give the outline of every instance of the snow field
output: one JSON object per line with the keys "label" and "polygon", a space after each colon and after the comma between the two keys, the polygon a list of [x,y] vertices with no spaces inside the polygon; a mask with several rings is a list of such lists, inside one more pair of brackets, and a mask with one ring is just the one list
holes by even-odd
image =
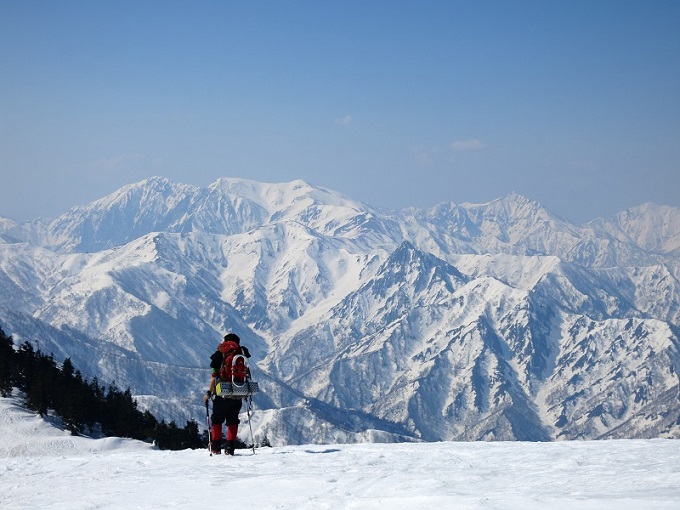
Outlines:
{"label": "snow field", "polygon": [[152,450],[124,451],[113,450],[92,454],[3,458],[0,463],[0,490],[3,496],[2,508],[97,509],[209,508],[223,500],[242,508],[265,509],[389,509],[425,506],[438,508],[483,509],[677,509],[680,502],[680,443],[673,441],[636,441],[589,443],[443,443],[384,445],[301,446],[257,450],[256,456],[248,451],[239,451],[237,457],[209,456],[206,451],[161,452]]}
{"label": "snow field", "polygon": [[484,443],[423,443],[291,446],[238,451],[236,457],[211,456],[204,450],[173,452],[155,450],[145,443],[112,438],[96,440],[71,436],[18,407],[15,399],[0,399],[0,507],[4,510],[29,508],[66,510],[188,508],[315,509],[392,509],[396,508],[477,509],[594,509],[680,509],[680,440],[629,440],[547,443],[506,442]]}

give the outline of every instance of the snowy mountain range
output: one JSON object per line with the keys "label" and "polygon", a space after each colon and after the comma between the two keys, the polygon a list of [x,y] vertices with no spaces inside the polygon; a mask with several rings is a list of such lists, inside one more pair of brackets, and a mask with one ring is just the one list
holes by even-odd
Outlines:
{"label": "snowy mountain range", "polygon": [[67,356],[86,374],[130,388],[140,403],[165,419],[204,421],[205,409],[201,400],[209,379],[208,358],[225,332],[235,331],[252,352],[251,367],[263,390],[255,399],[254,429],[273,444],[421,440],[530,440],[680,437],[680,210],[647,203],[609,218],[578,226],[556,216],[540,205],[515,193],[486,204],[441,204],[431,209],[381,210],[302,181],[273,185],[226,177],[203,189],[156,177],[123,188],[95,202],[75,208],[56,218],[17,223],[0,217],[0,326],[18,342],[31,339],[61,362]]}

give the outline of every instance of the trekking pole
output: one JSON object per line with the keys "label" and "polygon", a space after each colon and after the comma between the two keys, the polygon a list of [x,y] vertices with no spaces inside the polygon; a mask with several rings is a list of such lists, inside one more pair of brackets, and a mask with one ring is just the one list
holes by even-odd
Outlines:
{"label": "trekking pole", "polygon": [[210,456],[213,456],[212,452],[211,431],[211,427],[209,415],[209,405],[208,401],[205,402],[206,410],[206,421],[207,425],[208,441],[208,449],[210,453]]}
{"label": "trekking pole", "polygon": [[247,412],[248,420],[251,436],[251,442],[252,446],[253,454],[255,454],[255,449],[253,432],[252,425],[251,415],[250,413],[252,401],[252,397],[248,397],[247,402]]}

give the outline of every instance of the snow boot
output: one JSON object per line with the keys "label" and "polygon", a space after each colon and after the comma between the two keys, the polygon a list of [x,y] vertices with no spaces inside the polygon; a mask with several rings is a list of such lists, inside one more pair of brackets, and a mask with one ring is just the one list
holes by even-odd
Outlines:
{"label": "snow boot", "polygon": [[233,456],[235,451],[235,442],[231,440],[227,440],[226,442],[225,449],[225,454]]}
{"label": "snow boot", "polygon": [[213,424],[211,432],[211,448],[213,454],[221,454],[222,438],[222,428],[221,424]]}
{"label": "snow boot", "polygon": [[234,455],[236,441],[238,429],[238,424],[231,424],[227,426],[227,438],[226,442],[225,453],[229,455]]}

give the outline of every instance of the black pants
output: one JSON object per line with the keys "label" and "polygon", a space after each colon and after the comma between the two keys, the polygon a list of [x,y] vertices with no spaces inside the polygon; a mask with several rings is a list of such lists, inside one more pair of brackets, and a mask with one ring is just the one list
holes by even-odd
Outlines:
{"label": "black pants", "polygon": [[225,421],[227,426],[236,424],[240,424],[239,415],[242,405],[242,399],[229,399],[218,397],[213,398],[213,410],[211,418],[213,425],[225,423]]}

